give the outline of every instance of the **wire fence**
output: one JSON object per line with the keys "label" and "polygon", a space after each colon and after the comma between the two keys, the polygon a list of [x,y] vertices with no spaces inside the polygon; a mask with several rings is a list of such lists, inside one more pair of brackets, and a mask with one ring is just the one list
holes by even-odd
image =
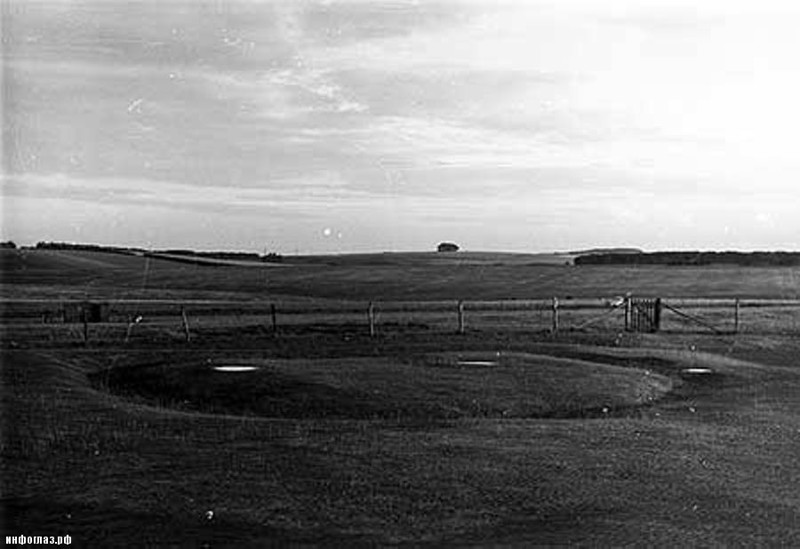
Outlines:
{"label": "wire fence", "polygon": [[[275,336],[309,329],[355,331],[375,336],[413,331],[436,332],[458,332],[488,330],[529,330],[533,332],[587,332],[658,331],[666,333],[686,333],[705,332],[719,334],[752,333],[800,334],[800,300],[774,299],[648,299],[624,297],[609,299],[604,298],[516,300],[408,301],[313,303],[258,301],[217,301],[125,300],[104,302],[12,300],[1,302],[0,313],[4,340],[24,339],[44,342],[67,341],[112,341],[126,343],[143,339],[186,340],[222,331],[255,330]],[[646,321],[634,319],[640,312]]]}

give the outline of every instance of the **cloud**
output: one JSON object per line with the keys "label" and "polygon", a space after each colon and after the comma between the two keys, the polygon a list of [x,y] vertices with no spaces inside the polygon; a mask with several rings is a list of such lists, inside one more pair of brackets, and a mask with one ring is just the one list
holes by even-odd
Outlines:
{"label": "cloud", "polygon": [[306,176],[300,179],[280,180],[276,186],[268,188],[247,188],[237,189],[224,186],[207,186],[200,188],[189,184],[159,180],[117,178],[78,178],[61,173],[6,176],[4,180],[4,194],[9,197],[43,197],[101,203],[128,204],[132,206],[152,205],[183,210],[241,213],[247,215],[272,215],[299,216],[321,210],[338,201],[353,202],[368,195],[348,190],[334,174],[324,173]]}
{"label": "cloud", "polygon": [[[93,204],[130,211],[159,204],[188,218],[201,212],[256,222],[264,211],[305,235],[304,223],[319,219],[333,227],[339,215],[350,220],[349,234],[365,230],[364,245],[386,226],[416,243],[423,225],[466,225],[474,236],[482,223],[522,243],[531,223],[555,240],[566,225],[572,238],[601,231],[600,224],[640,229],[638,218],[657,215],[668,226],[668,208],[683,208],[687,199],[712,211],[716,203],[735,201],[738,214],[747,214],[747,196],[759,195],[761,214],[797,198],[794,182],[800,174],[793,133],[800,123],[800,72],[793,54],[800,46],[795,29],[797,9],[781,9],[776,2],[735,0],[732,4],[625,0],[609,6],[578,0],[497,3],[479,0],[450,2],[284,2],[224,1],[212,3],[16,3],[7,20],[5,134],[9,200]],[[778,223],[761,225],[777,234]]]}

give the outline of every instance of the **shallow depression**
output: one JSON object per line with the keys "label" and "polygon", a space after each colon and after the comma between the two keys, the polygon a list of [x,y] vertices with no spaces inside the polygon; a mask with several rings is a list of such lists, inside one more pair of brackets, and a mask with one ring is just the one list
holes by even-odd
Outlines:
{"label": "shallow depression", "polygon": [[158,406],[232,415],[309,419],[383,419],[433,422],[462,418],[592,418],[602,410],[627,410],[650,404],[668,392],[673,385],[668,377],[657,373],[646,376],[638,363],[632,367],[543,355],[475,351],[454,356],[448,353],[419,355],[410,359],[390,357],[347,357],[332,359],[260,359],[225,357],[167,365],[162,363],[109,370],[96,375],[106,389],[119,394],[146,400]]}

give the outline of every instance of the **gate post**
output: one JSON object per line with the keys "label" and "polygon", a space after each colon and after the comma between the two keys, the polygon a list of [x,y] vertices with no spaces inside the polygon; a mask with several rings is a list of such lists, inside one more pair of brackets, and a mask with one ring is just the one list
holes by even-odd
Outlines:
{"label": "gate post", "polygon": [[654,313],[652,331],[655,333],[659,331],[660,329],[662,310],[662,298],[656,298],[654,304]]}

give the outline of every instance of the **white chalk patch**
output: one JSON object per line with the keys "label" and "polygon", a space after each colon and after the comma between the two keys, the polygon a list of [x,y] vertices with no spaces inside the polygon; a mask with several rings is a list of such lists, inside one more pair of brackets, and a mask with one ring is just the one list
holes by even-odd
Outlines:
{"label": "white chalk patch", "polygon": [[493,366],[497,365],[497,361],[491,361],[469,360],[465,360],[463,361],[458,361],[457,365],[468,366]]}
{"label": "white chalk patch", "polygon": [[255,366],[243,365],[223,365],[221,366],[215,366],[214,370],[222,372],[242,372],[253,371],[259,368]]}
{"label": "white chalk patch", "polygon": [[687,368],[682,370],[682,373],[689,374],[709,374],[713,372],[710,368],[706,368],[694,367],[692,368]]}

